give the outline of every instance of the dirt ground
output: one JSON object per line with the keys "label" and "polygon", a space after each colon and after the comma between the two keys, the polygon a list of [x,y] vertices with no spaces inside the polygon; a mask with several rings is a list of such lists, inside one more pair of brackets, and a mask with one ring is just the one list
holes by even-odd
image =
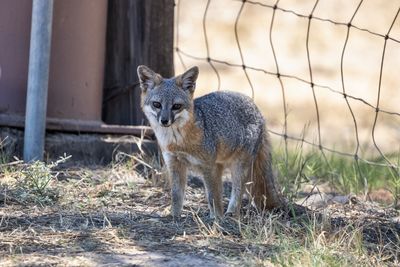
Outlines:
{"label": "dirt ground", "polygon": [[169,200],[162,188],[152,186],[150,182],[130,173],[121,181],[118,172],[106,170],[89,170],[80,169],[63,171],[57,182],[57,190],[53,187],[45,193],[50,199],[41,200],[31,196],[24,199],[23,194],[30,194],[3,183],[0,193],[1,197],[0,212],[0,262],[2,266],[30,266],[34,265],[81,266],[174,266],[178,265],[189,266],[219,266],[222,261],[215,256],[212,248],[204,248],[200,243],[195,245],[198,233],[194,227],[194,222],[189,217],[180,224],[176,224],[168,216],[164,216],[164,209],[168,207]]}
{"label": "dirt ground", "polygon": [[[118,166],[90,168],[72,167],[60,171],[57,179],[53,179],[40,194],[19,186],[15,181],[19,181],[24,170],[1,171],[0,204],[0,266],[248,266],[253,266],[255,256],[279,253],[279,249],[268,243],[257,244],[245,237],[243,227],[232,218],[221,224],[214,224],[208,218],[208,213],[201,184],[198,179],[192,178],[187,189],[187,199],[182,220],[176,224],[168,214],[170,198],[164,182],[157,175],[150,179],[144,179],[130,168]],[[379,205],[363,202],[354,197],[343,200],[327,201],[325,205],[315,212],[297,207],[294,211],[275,211],[279,224],[292,226],[299,223],[298,218],[310,216],[323,216],[329,214],[329,230],[335,232],[350,225],[360,227],[364,242],[372,251],[382,244],[391,251],[388,260],[389,265],[399,259],[400,253],[398,246],[400,231],[399,212],[393,209],[383,209]],[[252,224],[247,210],[243,209],[242,224]],[[303,203],[312,207],[311,200],[321,201],[321,197],[308,196]],[[225,193],[229,192],[229,184],[225,183]]]}

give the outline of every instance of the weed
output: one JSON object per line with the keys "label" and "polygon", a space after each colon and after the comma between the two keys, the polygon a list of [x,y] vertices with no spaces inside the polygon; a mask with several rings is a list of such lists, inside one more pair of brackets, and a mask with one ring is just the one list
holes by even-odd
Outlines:
{"label": "weed", "polygon": [[55,182],[59,173],[53,170],[60,164],[65,162],[70,157],[62,157],[55,162],[48,164],[40,161],[36,161],[28,164],[22,164],[22,168],[15,177],[15,181],[13,190],[15,193],[14,197],[21,203],[32,203],[39,204],[42,206],[52,204],[58,199],[59,195]]}
{"label": "weed", "polygon": [[[393,195],[394,199],[394,207],[396,207],[400,208],[400,177],[399,173],[400,173],[399,167],[397,169],[397,171],[391,170],[390,175],[391,173],[390,190]],[[400,166],[400,156],[398,156],[397,159],[397,166],[398,166]]]}

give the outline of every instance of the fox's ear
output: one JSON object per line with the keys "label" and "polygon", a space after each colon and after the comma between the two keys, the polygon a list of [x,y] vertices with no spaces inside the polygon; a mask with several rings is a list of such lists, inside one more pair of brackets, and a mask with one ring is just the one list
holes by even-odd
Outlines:
{"label": "fox's ear", "polygon": [[191,68],[177,78],[178,85],[179,84],[182,88],[182,89],[191,93],[193,93],[195,89],[196,85],[196,81],[198,77],[199,71],[198,67],[196,66]]}
{"label": "fox's ear", "polygon": [[140,86],[143,92],[145,92],[149,89],[155,88],[154,87],[154,86],[160,83],[162,79],[162,77],[146,66],[144,65],[139,65],[137,69],[138,79],[139,77]]}

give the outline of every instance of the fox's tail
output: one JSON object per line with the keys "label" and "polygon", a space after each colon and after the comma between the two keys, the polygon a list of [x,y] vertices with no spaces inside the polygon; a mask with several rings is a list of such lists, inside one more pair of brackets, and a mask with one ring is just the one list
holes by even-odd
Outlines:
{"label": "fox's tail", "polygon": [[251,187],[250,192],[254,202],[257,208],[261,210],[267,209],[271,209],[281,207],[284,203],[284,199],[277,187],[275,183],[275,176],[272,167],[271,147],[269,142],[268,135],[265,128],[259,141],[260,143],[257,154],[254,159],[252,172],[251,175]]}

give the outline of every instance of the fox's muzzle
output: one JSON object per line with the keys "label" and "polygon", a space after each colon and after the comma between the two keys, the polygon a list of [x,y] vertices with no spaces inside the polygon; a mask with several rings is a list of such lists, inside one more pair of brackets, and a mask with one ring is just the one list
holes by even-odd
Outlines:
{"label": "fox's muzzle", "polygon": [[169,120],[166,120],[160,119],[160,122],[162,126],[167,127],[169,126]]}
{"label": "fox's muzzle", "polygon": [[173,113],[168,110],[161,110],[159,118],[159,123],[164,127],[169,127],[173,122]]}

